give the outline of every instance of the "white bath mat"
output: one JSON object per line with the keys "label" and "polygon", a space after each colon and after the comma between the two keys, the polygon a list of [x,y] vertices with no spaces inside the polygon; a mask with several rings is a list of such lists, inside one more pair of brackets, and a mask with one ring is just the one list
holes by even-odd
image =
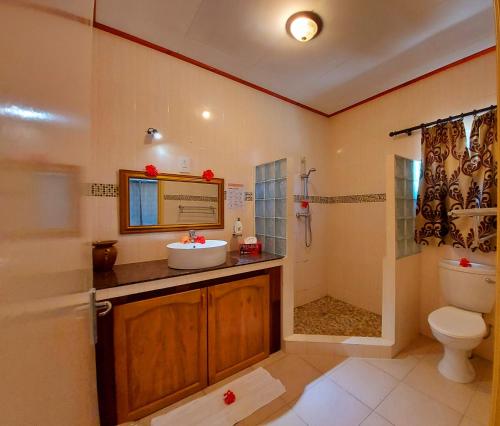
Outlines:
{"label": "white bath mat", "polygon": [[[231,426],[250,415],[285,392],[285,388],[280,381],[274,378],[264,368],[259,368],[215,390],[204,396],[175,409],[168,413],[152,419],[151,426]],[[223,395],[230,389],[236,396],[236,401],[229,405],[224,404]]]}

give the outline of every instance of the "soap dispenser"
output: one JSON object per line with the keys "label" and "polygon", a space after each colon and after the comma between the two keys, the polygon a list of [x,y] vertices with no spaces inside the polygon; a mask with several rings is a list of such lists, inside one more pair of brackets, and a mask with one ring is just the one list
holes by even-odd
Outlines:
{"label": "soap dispenser", "polygon": [[242,236],[243,234],[243,226],[241,220],[240,222],[240,218],[236,218],[238,219],[234,222],[233,229],[233,236]]}

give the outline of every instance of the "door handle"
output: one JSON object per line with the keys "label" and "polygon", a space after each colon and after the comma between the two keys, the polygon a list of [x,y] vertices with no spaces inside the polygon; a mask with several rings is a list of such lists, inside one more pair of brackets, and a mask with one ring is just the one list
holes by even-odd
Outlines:
{"label": "door handle", "polygon": [[[112,303],[109,301],[101,301],[95,303],[97,315],[101,317],[104,316],[110,312],[112,308]],[[105,309],[99,312],[99,308],[100,309],[103,308]]]}
{"label": "door handle", "polygon": [[91,321],[91,330],[92,342],[96,345],[98,341],[97,322],[98,315],[100,317],[107,315],[111,311],[112,307],[112,303],[109,301],[96,301],[96,289],[92,288],[89,292],[90,319]]}

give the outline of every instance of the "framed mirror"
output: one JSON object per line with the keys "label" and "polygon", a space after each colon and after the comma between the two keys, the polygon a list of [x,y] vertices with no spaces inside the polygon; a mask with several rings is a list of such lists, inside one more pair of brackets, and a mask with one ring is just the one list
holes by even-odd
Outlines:
{"label": "framed mirror", "polygon": [[175,231],[195,229],[224,229],[224,180],[217,178],[207,181],[198,176],[170,174],[160,174],[156,177],[151,177],[140,171],[119,170],[120,218],[120,234]]}

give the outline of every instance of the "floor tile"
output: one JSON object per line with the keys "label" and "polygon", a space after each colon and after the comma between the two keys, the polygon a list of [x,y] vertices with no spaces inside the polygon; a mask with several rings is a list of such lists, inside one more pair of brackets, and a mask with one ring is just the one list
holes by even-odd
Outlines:
{"label": "floor tile", "polygon": [[307,426],[307,423],[304,422],[289,406],[285,406],[285,407],[275,413],[265,420],[261,425],[278,426]]}
{"label": "floor tile", "polygon": [[267,358],[259,362],[253,366],[255,369],[261,367],[265,367],[277,362],[287,356],[287,354],[281,350],[272,354]]}
{"label": "floor tile", "polygon": [[489,418],[491,403],[491,394],[488,390],[487,392],[477,389],[474,393],[465,413],[465,416],[477,422],[482,425],[487,425]]}
{"label": "floor tile", "polygon": [[278,397],[263,407],[259,409],[251,415],[236,424],[239,426],[257,426],[262,424],[264,420],[288,405],[282,398]]}
{"label": "floor tile", "polygon": [[482,426],[482,424],[471,419],[465,416],[464,416],[459,426]]}
{"label": "floor tile", "polygon": [[329,376],[333,380],[339,385],[374,410],[382,401],[397,385],[398,381],[388,374],[370,364],[358,359],[352,358],[335,368]]}
{"label": "floor tile", "polygon": [[470,402],[475,388],[475,384],[464,384],[455,382],[448,379],[441,375],[438,370],[438,363],[441,356],[431,356],[422,360],[410,373],[403,382],[419,391],[426,394],[431,397],[457,411],[464,414],[466,409]]}
{"label": "floor tile", "polygon": [[359,425],[370,413],[370,409],[328,378],[324,378],[315,386],[307,390],[292,406],[293,411],[310,426],[352,426]]}
{"label": "floor tile", "polygon": [[297,355],[290,354],[274,363],[265,367],[273,377],[281,381],[287,391],[281,396],[286,402],[290,402],[295,399],[307,388],[315,385],[316,379],[320,377],[321,372],[313,367],[308,363]]}
{"label": "floor tile", "polygon": [[359,425],[362,426],[392,426],[392,424],[387,420],[375,412],[373,412]]}
{"label": "floor tile", "polygon": [[491,392],[493,371],[493,363],[475,355],[471,361],[476,371],[476,378],[475,382],[477,385],[476,389],[485,392]]}
{"label": "floor tile", "polygon": [[403,380],[418,363],[419,362],[419,358],[408,354],[404,354],[392,359],[376,358],[367,358],[363,360],[383,370],[387,373],[399,380]]}
{"label": "floor tile", "polygon": [[310,354],[306,355],[300,355],[300,357],[317,369],[323,373],[327,373],[328,372],[341,363],[347,360],[347,357],[342,356],[333,354],[329,355],[317,355]]}
{"label": "floor tile", "polygon": [[415,356],[421,358],[427,355],[432,354],[439,354],[443,353],[443,349],[442,344],[435,340],[423,335],[419,335],[403,352],[403,354],[407,354]]}
{"label": "floor tile", "polygon": [[412,388],[404,383],[400,383],[396,389],[377,407],[376,412],[381,415],[396,426],[458,426],[462,417],[460,413]]}

